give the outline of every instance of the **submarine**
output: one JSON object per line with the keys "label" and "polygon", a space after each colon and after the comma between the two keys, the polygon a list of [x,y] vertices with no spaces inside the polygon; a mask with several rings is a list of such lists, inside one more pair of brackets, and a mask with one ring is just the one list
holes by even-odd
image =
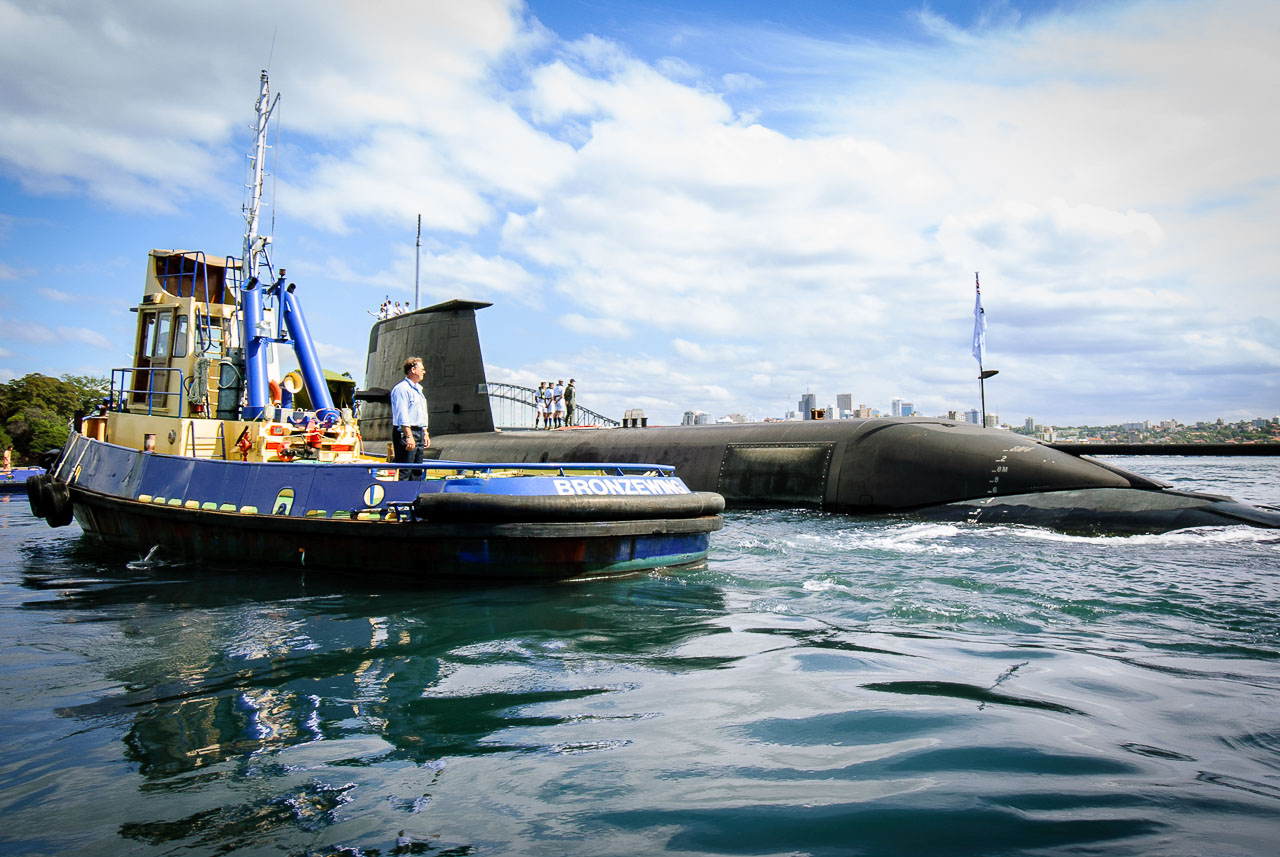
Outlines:
{"label": "submarine", "polygon": [[429,407],[431,443],[427,458],[495,463],[598,462],[671,464],[691,490],[721,493],[728,507],[804,507],[854,515],[896,514],[937,521],[1041,526],[1068,533],[1099,534],[1155,533],[1200,526],[1246,525],[1280,529],[1280,508],[1245,504],[1224,496],[1178,490],[1165,483],[1007,431],[947,420],[912,417],[686,426],[574,427],[554,430],[502,432],[493,423],[475,313],[491,303],[453,300],[375,322],[370,334],[359,424],[366,449],[391,438],[389,391],[402,377],[405,356],[421,356],[427,369],[424,387]]}

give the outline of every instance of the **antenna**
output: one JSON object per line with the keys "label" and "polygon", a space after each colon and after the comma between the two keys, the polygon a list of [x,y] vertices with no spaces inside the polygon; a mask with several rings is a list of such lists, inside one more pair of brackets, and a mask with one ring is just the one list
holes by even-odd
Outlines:
{"label": "antenna", "polygon": [[419,214],[417,221],[417,239],[415,247],[415,301],[414,310],[420,309],[419,294],[419,276],[420,258],[421,236],[421,214]]}
{"label": "antenna", "polygon": [[266,71],[270,72],[271,62],[273,58],[275,44],[278,31],[278,26],[273,28],[273,33],[271,45],[269,52],[268,62],[266,66]]}

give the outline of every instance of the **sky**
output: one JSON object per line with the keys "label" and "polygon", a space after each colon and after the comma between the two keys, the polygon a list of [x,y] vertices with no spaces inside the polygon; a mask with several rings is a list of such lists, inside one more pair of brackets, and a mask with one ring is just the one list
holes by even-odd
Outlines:
{"label": "sky", "polygon": [[761,419],[793,412],[805,391],[829,407],[840,393],[885,412],[900,397],[928,416],[979,407],[978,366],[971,352],[975,273],[987,316],[986,410],[1015,425],[1258,418],[1280,415],[1280,110],[1280,5],[1271,0],[817,2],[533,0],[393,2],[0,0],[0,382],[34,372],[105,376],[128,363],[148,250],[180,248],[238,256],[253,107],[264,67],[280,97],[263,229],[273,237],[273,260],[297,285],[324,366],[362,381],[371,315],[383,299],[414,301],[416,255],[421,306],[456,298],[494,303],[476,314],[489,380],[527,385],[575,377],[581,405],[613,417],[641,407],[652,425],[678,423],[686,410]]}

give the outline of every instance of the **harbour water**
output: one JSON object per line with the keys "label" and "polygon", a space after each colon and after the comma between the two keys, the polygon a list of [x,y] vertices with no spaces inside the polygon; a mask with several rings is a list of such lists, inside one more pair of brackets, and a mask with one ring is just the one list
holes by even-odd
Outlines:
{"label": "harbour water", "polygon": [[[0,499],[0,853],[8,855],[392,854],[403,830],[402,853],[501,855],[994,855],[998,854],[1273,855],[1280,840],[1280,533],[1237,526],[1133,537],[1073,537],[1037,529],[940,525],[795,511],[729,512],[705,568],[562,586],[406,591],[252,567],[233,575],[100,550],[82,540],[75,525],[56,531],[31,518],[23,496]],[[1117,459],[1118,465],[1189,488],[1280,506],[1280,459]]]}

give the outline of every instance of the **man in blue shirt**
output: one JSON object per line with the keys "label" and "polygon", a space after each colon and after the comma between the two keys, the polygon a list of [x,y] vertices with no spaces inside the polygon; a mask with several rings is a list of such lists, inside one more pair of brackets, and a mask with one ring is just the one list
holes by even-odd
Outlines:
{"label": "man in blue shirt", "polygon": [[[428,430],[428,411],[425,396],[420,385],[426,373],[421,357],[410,357],[405,360],[404,369],[405,378],[391,390],[392,436],[395,463],[420,464],[423,460],[423,451],[431,445]],[[398,473],[401,480],[422,480],[425,472],[420,469],[403,469]]]}

